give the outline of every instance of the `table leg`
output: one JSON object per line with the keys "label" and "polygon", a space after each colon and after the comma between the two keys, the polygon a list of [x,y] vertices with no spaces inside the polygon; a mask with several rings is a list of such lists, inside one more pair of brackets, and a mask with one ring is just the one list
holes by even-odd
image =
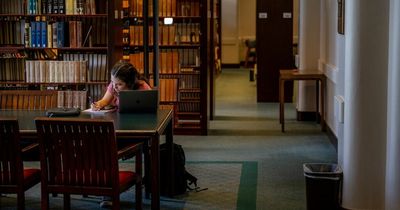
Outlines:
{"label": "table leg", "polygon": [[326,83],[326,79],[324,76],[321,80],[321,127],[322,131],[326,131],[325,116],[325,93]]}
{"label": "table leg", "polygon": [[316,121],[318,124],[319,114],[319,93],[320,95],[319,90],[319,80],[315,80],[316,82],[316,113],[315,113]]}
{"label": "table leg", "polygon": [[159,210],[160,208],[160,174],[159,167],[160,169],[159,162],[159,139],[160,137],[161,136],[157,135],[152,137],[151,142],[151,152],[150,156],[151,160],[150,159],[151,165],[151,194],[151,209],[154,210]]}
{"label": "table leg", "polygon": [[175,191],[174,186],[174,179],[175,175],[174,170],[174,158],[173,135],[173,120],[171,120],[168,124],[166,128],[166,132],[165,134],[166,138],[167,150],[167,157],[170,159],[166,162],[168,162],[168,167],[167,165],[169,178],[168,181],[168,195],[172,197],[173,196]]}
{"label": "table leg", "polygon": [[284,102],[285,104],[284,97],[284,81],[285,80],[281,79],[279,81],[279,94],[280,114],[279,118],[281,125],[281,131],[284,132]]}

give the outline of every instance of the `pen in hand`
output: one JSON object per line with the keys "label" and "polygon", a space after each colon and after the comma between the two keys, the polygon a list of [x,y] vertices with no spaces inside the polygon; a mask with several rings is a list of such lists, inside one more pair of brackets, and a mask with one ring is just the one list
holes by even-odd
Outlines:
{"label": "pen in hand", "polygon": [[99,111],[100,110],[100,106],[95,102],[93,101],[91,97],[89,97],[89,100],[91,108],[93,111]]}
{"label": "pen in hand", "polygon": [[91,104],[91,109],[94,111],[99,111],[100,109],[100,108],[96,102],[95,102]]}

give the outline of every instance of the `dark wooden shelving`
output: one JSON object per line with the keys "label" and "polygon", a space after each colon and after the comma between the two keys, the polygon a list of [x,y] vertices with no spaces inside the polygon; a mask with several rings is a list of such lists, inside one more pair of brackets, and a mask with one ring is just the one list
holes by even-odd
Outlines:
{"label": "dark wooden shelving", "polygon": [[[84,4],[86,14],[45,14],[41,14],[43,4],[38,4],[36,10],[37,14],[29,14],[26,10],[26,0],[14,0],[9,2],[1,1],[0,27],[3,27],[0,38],[0,55],[7,59],[0,58],[0,89],[7,90],[28,90],[32,89],[43,90],[49,89],[63,92],[68,90],[86,93],[80,100],[88,106],[88,98],[96,100],[103,96],[105,88],[109,83],[109,65],[113,62],[112,58],[114,41],[111,35],[114,17],[114,1],[108,0],[94,0],[94,5]],[[50,8],[55,9],[50,4],[54,1],[47,1],[46,9]],[[70,8],[72,12],[80,10],[76,8]],[[94,12],[94,7],[98,14],[89,14]],[[68,12],[65,4],[64,12]],[[53,9],[50,13],[56,13]],[[61,42],[60,36],[63,38]]]}

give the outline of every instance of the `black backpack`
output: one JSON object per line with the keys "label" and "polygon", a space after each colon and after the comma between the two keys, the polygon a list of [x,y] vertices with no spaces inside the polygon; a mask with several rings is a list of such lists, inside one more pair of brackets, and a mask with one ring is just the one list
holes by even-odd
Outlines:
{"label": "black backpack", "polygon": [[[180,195],[186,193],[187,190],[193,190],[197,189],[197,178],[188,172],[185,168],[185,155],[182,146],[177,144],[173,144],[174,150],[173,159],[174,157],[174,169],[175,167],[174,174],[175,177],[174,182],[174,190],[173,195]],[[160,147],[160,194],[164,196],[168,195],[167,189],[168,185],[167,162],[167,149],[166,144],[161,144]]]}

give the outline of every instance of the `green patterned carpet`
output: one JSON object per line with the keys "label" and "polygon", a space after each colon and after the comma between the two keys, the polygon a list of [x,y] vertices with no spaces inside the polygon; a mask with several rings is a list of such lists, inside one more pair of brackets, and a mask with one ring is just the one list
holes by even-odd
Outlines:
{"label": "green patterned carpet", "polygon": [[[198,178],[198,183],[199,191],[190,191],[186,194],[174,197],[174,199],[163,197],[161,203],[162,209],[196,209],[201,210],[206,209],[210,210],[229,209],[242,209],[251,210],[256,209],[257,173],[257,162],[222,161],[216,162],[212,161],[202,162],[192,162],[187,162],[186,167],[188,171]],[[98,204],[101,198],[92,196],[88,198],[83,198],[80,196],[72,196],[71,204],[73,209],[101,209]],[[26,209],[40,209],[40,183],[26,193]],[[127,192],[121,194],[121,203],[122,209],[134,209],[134,187]],[[3,195],[0,199],[0,203],[1,209],[15,209],[16,199],[16,195]],[[51,209],[62,209],[62,195],[58,197],[50,197],[50,203]],[[150,200],[144,199],[144,209],[150,209]],[[121,167],[127,168],[130,161],[121,162]],[[25,165],[38,166],[38,162],[30,162]]]}

